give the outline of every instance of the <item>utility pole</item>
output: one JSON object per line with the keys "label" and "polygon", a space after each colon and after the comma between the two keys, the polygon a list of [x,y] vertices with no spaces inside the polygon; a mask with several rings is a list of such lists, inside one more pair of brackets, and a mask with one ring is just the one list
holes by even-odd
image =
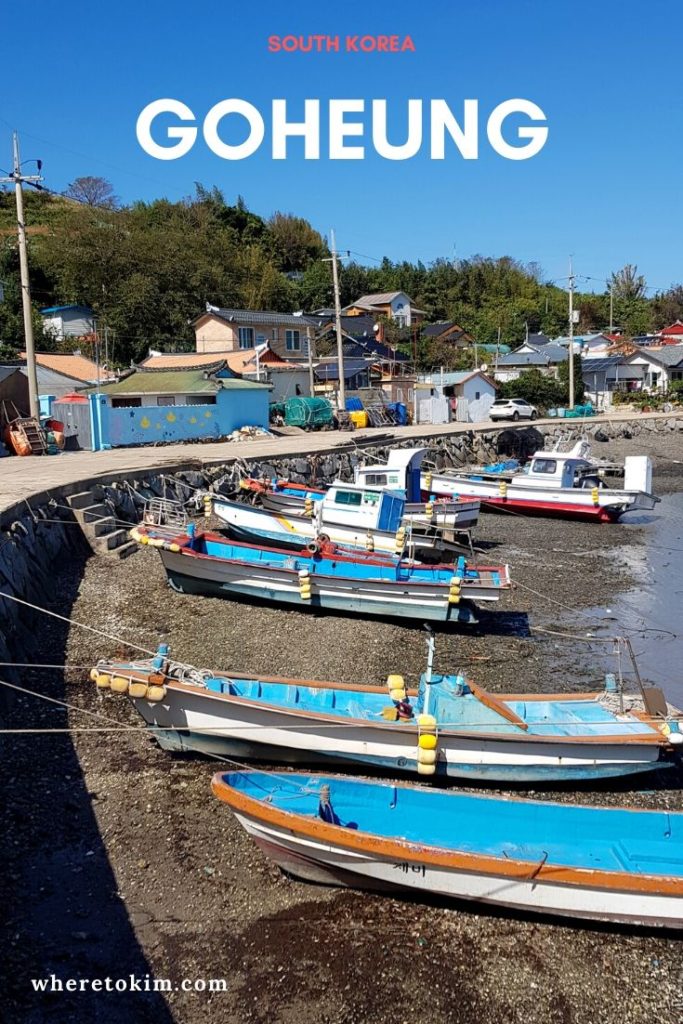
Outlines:
{"label": "utility pole", "polygon": [[609,333],[613,335],[613,285],[611,282],[609,286],[610,304],[610,317],[609,315],[610,322]]}
{"label": "utility pole", "polygon": [[[40,416],[37,375],[32,319],[26,236],[24,213],[22,184],[25,182],[37,185],[43,179],[41,175],[22,175],[20,158],[18,133],[14,131],[13,136],[13,173],[8,177],[0,178],[0,184],[9,184],[14,183],[15,187],[21,287],[29,393],[30,415],[38,421]],[[42,163],[38,160],[38,172],[41,170]]]}
{"label": "utility pole", "polygon": [[569,289],[569,351],[568,356],[569,360],[568,369],[569,406],[570,410],[574,409],[574,335],[574,311],[573,307],[574,289],[574,278],[571,255],[569,261],[569,275],[568,279]]}
{"label": "utility pole", "polygon": [[313,366],[313,339],[311,330],[308,327],[307,334],[308,362],[309,390],[311,399],[315,396],[315,386]]}
{"label": "utility pole", "polygon": [[339,376],[338,409],[344,412],[346,405],[343,348],[341,321],[341,313],[338,272],[336,244],[334,231],[332,228],[330,232],[331,248],[331,258],[323,261],[332,263],[333,282],[334,288],[335,320],[337,345],[337,353]]}

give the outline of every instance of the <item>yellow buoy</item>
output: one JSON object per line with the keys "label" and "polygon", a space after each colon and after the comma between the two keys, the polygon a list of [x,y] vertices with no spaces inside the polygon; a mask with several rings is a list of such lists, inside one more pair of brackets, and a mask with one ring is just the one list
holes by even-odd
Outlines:
{"label": "yellow buoy", "polygon": [[148,689],[147,684],[139,681],[131,681],[129,686],[128,693],[130,697],[137,699],[143,698],[147,695]]}
{"label": "yellow buoy", "polygon": [[434,775],[436,772],[436,765],[434,764],[429,765],[418,762],[417,767],[417,773],[421,775]]}
{"label": "yellow buoy", "polygon": [[106,673],[97,673],[95,680],[98,689],[105,689],[110,687],[111,676]]}
{"label": "yellow buoy", "polygon": [[119,676],[112,676],[111,679],[110,686],[112,691],[118,693],[127,693],[129,685],[129,680]]}
{"label": "yellow buoy", "polygon": [[432,481],[433,477],[431,472],[428,472],[425,477],[425,486],[427,490],[430,490],[432,483]]}
{"label": "yellow buoy", "polygon": [[507,484],[504,480],[499,483],[499,494],[503,499],[507,498]]}
{"label": "yellow buoy", "polygon": [[166,686],[150,685],[147,690],[146,699],[154,703],[161,700],[166,696]]}
{"label": "yellow buoy", "polygon": [[435,751],[437,744],[437,739],[435,733],[423,733],[419,736],[418,745],[422,750],[431,751]]}
{"label": "yellow buoy", "polygon": [[429,750],[422,748],[418,748],[417,757],[418,764],[427,765],[436,765],[437,753],[435,749]]}
{"label": "yellow buoy", "polygon": [[390,689],[390,694],[391,700],[399,702],[405,700],[407,695],[405,689]]}
{"label": "yellow buoy", "polygon": [[405,681],[403,676],[399,674],[390,674],[387,678],[387,685],[389,689],[405,689]]}
{"label": "yellow buoy", "polygon": [[599,491],[597,487],[593,487],[591,491],[591,497],[594,505],[599,505]]}
{"label": "yellow buoy", "polygon": [[100,674],[97,668],[92,668],[90,672],[90,680],[94,682],[96,682],[99,675]]}
{"label": "yellow buoy", "polygon": [[437,723],[435,717],[429,714],[420,714],[417,719],[417,723],[421,730],[426,731],[435,731]]}
{"label": "yellow buoy", "polygon": [[388,721],[394,721],[394,722],[398,720],[398,712],[396,708],[392,705],[383,708],[381,713],[383,718]]}
{"label": "yellow buoy", "polygon": [[172,552],[176,553],[180,552],[181,548],[179,547],[181,546],[176,543],[171,543],[167,545],[167,549]]}

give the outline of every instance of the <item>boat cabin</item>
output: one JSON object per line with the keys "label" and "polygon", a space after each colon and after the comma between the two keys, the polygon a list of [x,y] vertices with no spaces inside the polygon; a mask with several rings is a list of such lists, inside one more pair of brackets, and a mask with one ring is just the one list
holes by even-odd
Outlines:
{"label": "boat cabin", "polygon": [[355,474],[355,482],[369,487],[386,488],[404,492],[407,502],[420,502],[420,473],[422,463],[428,451],[428,448],[392,449],[386,464],[356,467]]}
{"label": "boat cabin", "polygon": [[[546,451],[536,452],[523,472],[512,477],[512,483],[549,488],[589,488],[606,486],[602,478],[606,469],[585,457],[589,450],[587,446],[576,445],[570,452]],[[652,463],[649,456],[626,456],[624,463],[624,490],[628,492],[637,492],[650,495],[652,491]]]}
{"label": "boat cabin", "polygon": [[402,492],[365,487],[359,484],[347,484],[337,480],[328,490],[323,500],[317,503],[315,513],[319,530],[323,531],[326,524],[346,525],[356,527],[362,531],[374,530],[392,532],[396,532],[401,525],[405,507],[405,499]]}
{"label": "boat cabin", "polygon": [[596,466],[584,458],[578,457],[572,453],[565,454],[553,451],[547,452],[543,451],[534,454],[524,472],[513,477],[513,482],[542,487],[560,487],[564,488],[591,487],[598,484],[599,478]]}

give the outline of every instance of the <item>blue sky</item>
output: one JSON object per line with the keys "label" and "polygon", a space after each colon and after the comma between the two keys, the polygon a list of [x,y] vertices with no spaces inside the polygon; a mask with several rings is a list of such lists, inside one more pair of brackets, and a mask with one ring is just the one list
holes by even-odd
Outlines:
{"label": "blue sky", "polygon": [[[9,163],[12,126],[22,131],[22,156],[43,158],[46,184],[59,191],[80,174],[105,175],[123,201],[160,196],[176,199],[193,191],[195,181],[220,186],[229,200],[242,193],[251,209],[266,216],[278,209],[307,217],[323,234],[334,226],[340,248],[376,257],[431,260],[439,256],[506,255],[540,263],[547,278],[562,279],[572,252],[577,274],[601,279],[628,261],[637,264],[655,290],[681,280],[681,181],[683,166],[683,82],[676,49],[683,24],[683,6],[676,0],[572,0],[519,0],[348,2],[335,6],[300,0],[298,4],[205,2],[195,6],[173,0],[121,0],[115,5],[38,0],[4,10],[0,57],[5,87],[0,104],[0,168]],[[466,163],[454,151],[444,162],[429,160],[428,148],[412,160],[391,163],[368,151],[365,161],[304,161],[301,143],[293,143],[287,161],[272,161],[267,143],[247,161],[225,161],[210,152],[201,138],[185,158],[161,162],[143,153],[134,135],[138,112],[152,100],[171,96],[188,104],[200,120],[214,103],[233,95],[251,101],[268,118],[272,98],[287,98],[293,117],[301,116],[303,98],[387,98],[399,138],[408,98],[445,98],[457,113],[464,98],[478,98],[482,114],[480,159]],[[485,119],[496,104],[513,96],[531,99],[545,110],[551,134],[542,153],[528,161],[505,161],[485,141]],[[410,34],[417,52],[398,54],[272,54],[266,49],[269,34]],[[26,49],[13,45],[23,36]]]}

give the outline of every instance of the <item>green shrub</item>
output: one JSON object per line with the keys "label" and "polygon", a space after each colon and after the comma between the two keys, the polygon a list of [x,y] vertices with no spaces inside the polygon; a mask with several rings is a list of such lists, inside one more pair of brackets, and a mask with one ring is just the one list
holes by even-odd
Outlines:
{"label": "green shrub", "polygon": [[553,377],[547,375],[536,369],[531,369],[520,374],[518,378],[501,384],[497,398],[521,398],[538,407],[540,412],[545,412],[549,407],[566,404],[566,390],[562,384]]}

